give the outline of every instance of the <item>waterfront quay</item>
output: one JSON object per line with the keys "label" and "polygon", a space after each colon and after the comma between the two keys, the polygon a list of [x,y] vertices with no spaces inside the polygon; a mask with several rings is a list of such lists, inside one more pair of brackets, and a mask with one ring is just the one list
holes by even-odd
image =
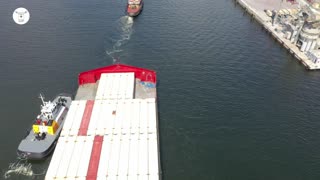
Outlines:
{"label": "waterfront quay", "polygon": [[[304,33],[305,30],[306,32],[310,31],[310,28],[306,22],[313,23],[310,19],[311,17],[315,18],[319,18],[318,15],[313,15],[314,9],[310,10],[312,6],[305,2],[289,2],[278,0],[268,0],[270,1],[262,0],[257,1],[255,0],[234,0],[242,7],[257,21],[284,47],[297,59],[305,66],[307,70],[316,70],[320,69],[320,57],[318,57],[319,53],[319,46],[318,44],[319,34],[314,35],[316,38],[309,42],[310,41],[305,40],[304,34],[308,38],[311,36],[307,33]],[[288,15],[292,16],[295,21],[299,20],[303,10],[309,9],[308,14],[312,14],[309,19],[293,25],[288,20]],[[287,26],[293,27],[289,30],[283,28],[284,23]],[[301,9],[301,4],[306,7]],[[289,11],[287,16],[284,11]],[[314,22],[319,21],[319,19],[313,20]],[[292,11],[295,10],[295,14],[293,15]],[[292,10],[290,15],[290,10]],[[281,16],[286,18],[281,18]]]}

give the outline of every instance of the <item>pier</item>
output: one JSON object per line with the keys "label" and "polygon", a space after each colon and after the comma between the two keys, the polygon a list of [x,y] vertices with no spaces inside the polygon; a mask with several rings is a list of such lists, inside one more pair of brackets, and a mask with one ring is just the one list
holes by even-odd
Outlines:
{"label": "pier", "polygon": [[[271,17],[268,17],[262,8],[263,4],[258,7],[254,7],[255,3],[250,1],[254,1],[252,0],[235,0],[239,5],[258,22],[263,26],[265,30],[269,33],[284,47],[300,62],[305,66],[307,70],[316,70],[320,69],[320,64],[315,63],[310,60],[305,53],[300,51],[299,47],[298,47],[289,40],[285,38],[285,34],[282,33],[277,31],[278,26],[279,25],[275,24],[273,26]],[[267,2],[265,9],[271,8],[275,6],[271,4],[273,2],[269,2],[268,4]],[[265,2],[261,2],[262,4]]]}

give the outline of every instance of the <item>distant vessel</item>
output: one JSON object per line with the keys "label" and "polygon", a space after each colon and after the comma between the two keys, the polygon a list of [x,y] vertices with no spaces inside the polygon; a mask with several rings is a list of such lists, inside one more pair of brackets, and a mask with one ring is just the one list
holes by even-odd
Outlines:
{"label": "distant vessel", "polygon": [[32,126],[32,130],[30,130],[24,139],[21,141],[17,150],[18,156],[28,159],[41,159],[47,156],[51,153],[55,146],[60,133],[62,129],[63,124],[69,108],[71,104],[72,99],[70,95],[62,94],[58,95],[51,103],[51,101],[45,102],[43,97],[40,93],[40,97],[42,101],[43,105],[41,105],[41,113],[37,117]]}
{"label": "distant vessel", "polygon": [[128,16],[134,17],[135,16],[139,15],[143,8],[143,4],[144,4],[143,0],[128,0],[127,11]]}

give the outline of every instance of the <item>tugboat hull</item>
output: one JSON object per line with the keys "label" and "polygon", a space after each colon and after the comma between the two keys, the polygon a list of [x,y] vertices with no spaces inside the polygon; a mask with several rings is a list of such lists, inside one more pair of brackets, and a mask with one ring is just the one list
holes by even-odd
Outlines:
{"label": "tugboat hull", "polygon": [[53,142],[49,148],[42,152],[26,152],[28,151],[18,149],[17,152],[18,156],[24,159],[35,160],[40,160],[45,158],[50,155],[53,151],[57,143],[57,138],[54,143]]}
{"label": "tugboat hull", "polygon": [[128,13],[127,15],[131,17],[135,17],[139,15],[141,11],[134,13]]}
{"label": "tugboat hull", "polygon": [[[56,130],[54,134],[46,133],[40,133],[36,134],[32,128],[25,137],[20,143],[18,147],[17,152],[18,156],[25,159],[39,160],[44,158],[48,156],[54,149],[58,139],[63,126],[64,121],[67,115],[72,99],[70,95],[61,94],[56,97],[53,101],[53,103],[58,103],[59,99],[63,98],[65,100],[64,101],[63,105],[57,105],[57,110],[56,114],[53,118],[57,123],[59,127]],[[43,128],[49,131],[50,126],[44,126],[40,127]],[[35,126],[36,122],[32,125]]]}
{"label": "tugboat hull", "polygon": [[143,9],[144,2],[142,0],[140,5],[137,6],[139,7],[134,8],[130,8],[130,6],[128,3],[127,10],[127,15],[131,17],[135,17],[139,15]]}

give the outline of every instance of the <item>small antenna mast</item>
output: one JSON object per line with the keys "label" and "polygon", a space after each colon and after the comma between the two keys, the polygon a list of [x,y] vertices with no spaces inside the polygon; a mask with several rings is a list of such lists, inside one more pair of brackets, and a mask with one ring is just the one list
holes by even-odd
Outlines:
{"label": "small antenna mast", "polygon": [[44,98],[44,97],[40,92],[40,96],[39,96],[42,101],[43,105],[45,105]]}

